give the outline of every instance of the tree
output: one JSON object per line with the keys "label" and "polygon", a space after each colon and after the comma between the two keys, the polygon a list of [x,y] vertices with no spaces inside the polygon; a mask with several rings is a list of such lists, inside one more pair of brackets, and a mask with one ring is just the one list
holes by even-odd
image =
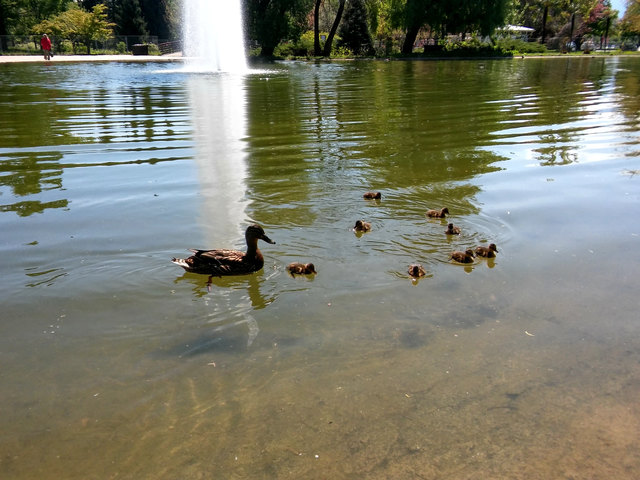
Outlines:
{"label": "tree", "polygon": [[0,54],[7,49],[7,39],[6,37],[9,33],[9,26],[12,20],[11,15],[14,9],[10,7],[16,3],[14,2],[4,1],[0,1]]}
{"label": "tree", "polygon": [[600,36],[600,48],[602,48],[604,42],[608,37],[611,26],[611,22],[617,18],[617,10],[612,10],[611,5],[609,0],[598,0],[590,12],[589,17],[586,23],[592,33],[596,35]]}
{"label": "tree", "polygon": [[444,0],[438,0],[431,1],[421,0],[407,0],[403,10],[397,1],[392,7],[393,23],[396,27],[404,28],[406,35],[401,49],[402,53],[407,54],[412,53],[414,43],[421,28],[428,23],[432,29],[439,31],[439,27],[442,23],[444,7]]}
{"label": "tree", "polygon": [[320,30],[319,26],[320,22],[320,7],[323,0],[315,0],[314,13],[314,56],[320,56],[321,52],[320,39]]}
{"label": "tree", "polygon": [[344,14],[343,24],[340,27],[340,44],[346,46],[355,54],[371,54],[373,47],[370,33],[368,29],[367,14],[366,7],[363,0],[351,0]]}
{"label": "tree", "polygon": [[510,4],[508,0],[407,0],[403,15],[399,16],[401,23],[406,29],[406,34],[402,49],[402,52],[407,54],[411,53],[419,31],[426,25],[438,35],[443,36],[448,33],[455,34],[463,34],[475,32],[488,36],[496,27],[504,25]]}
{"label": "tree", "polygon": [[640,0],[627,0],[627,8],[621,22],[621,29],[624,36],[640,36]]}
{"label": "tree", "polygon": [[331,53],[333,41],[337,30],[340,24],[345,7],[345,0],[340,0],[338,10],[330,31],[325,43],[323,51],[323,57],[329,57]]}
{"label": "tree", "polygon": [[148,34],[145,20],[143,16],[140,4],[138,0],[120,0],[115,2],[112,8],[112,13],[115,25],[115,30],[118,35],[146,35]]}
{"label": "tree", "polygon": [[391,54],[393,45],[393,35],[395,31],[393,24],[392,13],[394,0],[368,0],[367,4],[369,15],[369,22],[370,30],[378,41],[384,43],[385,49],[385,54]]}
{"label": "tree", "polygon": [[71,3],[69,9],[54,17],[32,27],[32,31],[36,33],[49,32],[60,38],[68,38],[75,45],[82,43],[87,47],[87,54],[90,54],[91,42],[97,40],[104,40],[112,36],[112,27],[116,25],[107,21],[106,6],[101,4],[95,5],[90,13]]}
{"label": "tree", "polygon": [[249,35],[258,42],[261,47],[261,57],[272,57],[276,46],[283,40],[296,39],[306,26],[307,16],[311,10],[314,0],[247,0],[245,7],[245,16]]}

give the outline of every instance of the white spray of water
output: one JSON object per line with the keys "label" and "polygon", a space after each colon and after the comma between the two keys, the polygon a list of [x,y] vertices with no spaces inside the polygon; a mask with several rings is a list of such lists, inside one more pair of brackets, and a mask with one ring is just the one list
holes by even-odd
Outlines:
{"label": "white spray of water", "polygon": [[186,64],[188,69],[193,71],[242,73],[247,70],[247,66],[244,48],[243,26],[240,0],[184,0],[183,56],[187,58]]}

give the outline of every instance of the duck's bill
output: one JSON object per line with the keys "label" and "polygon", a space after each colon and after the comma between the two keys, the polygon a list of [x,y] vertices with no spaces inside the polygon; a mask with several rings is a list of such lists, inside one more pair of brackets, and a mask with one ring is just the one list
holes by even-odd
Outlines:
{"label": "duck's bill", "polygon": [[264,241],[270,244],[276,244],[276,242],[272,240],[267,236],[266,235],[262,235],[260,238]]}

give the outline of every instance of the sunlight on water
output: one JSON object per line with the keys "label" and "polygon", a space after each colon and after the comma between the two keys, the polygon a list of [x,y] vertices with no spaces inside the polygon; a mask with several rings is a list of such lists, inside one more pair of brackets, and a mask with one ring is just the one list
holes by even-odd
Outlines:
{"label": "sunlight on water", "polygon": [[[16,479],[155,478],[634,478],[640,467],[638,450],[640,337],[637,310],[640,227],[640,102],[638,58],[584,58],[464,62],[280,62],[254,75],[191,73],[159,64],[0,65],[0,252],[2,259],[0,330],[0,410],[0,477]],[[256,221],[277,244],[260,243],[266,266],[253,275],[215,278],[208,292],[206,275],[187,274],[169,260],[191,248],[244,248],[243,230]],[[451,262],[450,252],[496,242],[499,254],[462,265]],[[285,268],[290,261],[314,262],[318,275],[291,277]],[[413,281],[406,271],[410,263],[421,263],[428,274]],[[447,206],[451,214],[445,219],[426,218],[425,210]],[[372,231],[359,235],[352,231],[357,218],[371,223]],[[444,234],[449,221],[462,229],[459,235]],[[362,199],[368,190],[382,192],[380,200]]]}

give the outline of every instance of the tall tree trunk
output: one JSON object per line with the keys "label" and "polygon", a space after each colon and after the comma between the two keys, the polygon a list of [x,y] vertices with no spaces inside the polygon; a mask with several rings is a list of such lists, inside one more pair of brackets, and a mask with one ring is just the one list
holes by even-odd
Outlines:
{"label": "tall tree trunk", "polygon": [[337,14],[325,43],[323,54],[324,57],[329,57],[331,53],[333,39],[340,23],[343,13],[345,6],[346,0],[340,0],[339,8],[338,9]]}
{"label": "tall tree trunk", "polygon": [[314,56],[320,56],[322,52],[321,51],[319,35],[319,12],[322,0],[316,0],[314,10]]}
{"label": "tall tree trunk", "polygon": [[0,56],[3,52],[8,50],[7,39],[6,35],[8,35],[6,22],[5,17],[6,19],[5,2],[0,2]]}
{"label": "tall tree trunk", "polygon": [[413,50],[413,46],[414,44],[420,29],[420,25],[413,25],[408,28],[403,45],[401,50],[403,54],[411,54]]}
{"label": "tall tree trunk", "polygon": [[546,26],[548,14],[548,4],[545,4],[543,12],[542,28],[541,39],[541,44],[544,45],[546,40]]}
{"label": "tall tree trunk", "polygon": [[573,12],[571,16],[571,20],[570,33],[569,38],[570,36],[570,41],[573,42],[573,35],[575,24],[575,12]]}

